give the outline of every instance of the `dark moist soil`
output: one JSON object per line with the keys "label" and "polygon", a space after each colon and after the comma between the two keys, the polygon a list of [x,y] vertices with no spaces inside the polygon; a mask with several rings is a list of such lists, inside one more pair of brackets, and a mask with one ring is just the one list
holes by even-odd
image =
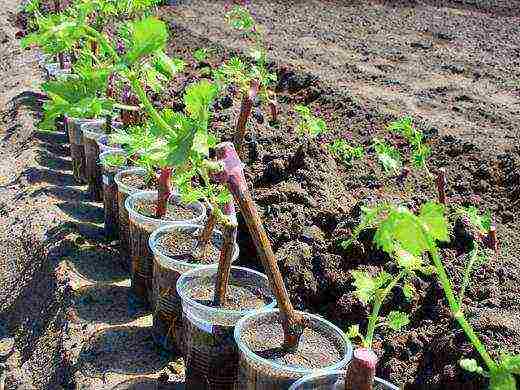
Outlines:
{"label": "dark moist soil", "polygon": [[[232,310],[251,310],[258,309],[269,303],[268,299],[256,289],[255,289],[250,286],[237,285],[230,282],[227,292],[225,304],[217,307]],[[199,286],[196,287],[191,290],[191,297],[200,303],[210,307],[214,307],[213,302],[215,289],[213,284],[209,284],[210,279],[204,279]]]}
{"label": "dark moist soil", "polygon": [[[168,204],[167,209],[165,215],[160,219],[164,220],[179,221],[184,221],[189,220],[194,218],[196,214],[194,210],[181,205],[173,204]],[[156,202],[140,199],[135,202],[135,210],[142,215],[152,218],[156,218]]]}
{"label": "dark moist soil", "polygon": [[121,177],[121,182],[125,185],[131,188],[139,190],[156,190],[156,183],[153,181],[149,182],[144,179],[146,178],[141,175],[135,175],[132,174]]}
{"label": "dark moist soil", "polygon": [[[424,179],[412,176],[409,192],[382,173],[372,151],[365,159],[346,166],[329,154],[323,144],[340,137],[368,147],[374,137],[386,138],[403,152],[408,153],[400,137],[389,137],[385,129],[389,122],[405,114],[413,115],[415,126],[423,131],[432,150],[429,170],[447,169],[449,198],[450,205],[472,205],[491,210],[497,223],[501,250],[498,257],[491,256],[472,277],[465,302],[469,320],[494,358],[503,350],[520,354],[520,266],[520,230],[514,217],[520,212],[520,142],[517,126],[520,121],[519,53],[511,48],[520,45],[520,1],[445,1],[352,2],[310,0],[304,3],[278,0],[250,1],[251,12],[267,31],[266,46],[279,80],[277,88],[280,111],[279,126],[270,126],[266,109],[256,105],[254,118],[249,122],[249,159],[245,170],[293,303],[299,309],[319,313],[343,329],[358,322],[364,330],[370,308],[355,298],[351,272],[357,268],[373,273],[383,270],[394,272],[393,262],[372,246],[369,232],[348,251],[340,246],[360,220],[360,207],[384,200],[401,201],[413,208],[437,196]],[[377,375],[398,384],[449,386],[456,383],[485,388],[480,377],[463,371],[458,363],[461,358],[479,358],[449,313],[441,288],[434,278],[420,275],[412,280],[417,293],[409,303],[397,289],[381,311],[402,310],[411,314],[411,324],[398,334],[379,328],[374,347],[380,359]],[[203,0],[173,8],[162,8],[161,15],[168,20],[175,38],[169,47],[172,55],[188,58],[200,46],[214,50],[208,61],[212,66],[239,53],[247,52],[246,44],[224,23],[224,1]],[[297,118],[292,107],[297,103],[305,103],[326,120],[331,131],[308,144],[294,131]],[[231,140],[240,105],[239,96],[231,92],[217,101],[212,129],[224,140]],[[442,249],[447,268],[458,291],[464,266],[460,255],[467,252],[467,239],[455,232],[452,241]],[[263,271],[244,223],[240,221],[240,251],[248,266]],[[199,78],[195,64],[191,64],[186,74],[177,77],[169,105],[182,106],[182,88]]]}
{"label": "dark moist soil", "polygon": [[160,252],[166,255],[174,258],[181,257],[182,261],[190,263],[207,264],[218,263],[220,256],[220,248],[215,245],[211,240],[208,244],[207,250],[208,255],[202,258],[199,256],[194,256],[197,251],[198,237],[188,232],[175,230],[161,236],[157,242],[157,247]]}
{"label": "dark moist soil", "polygon": [[[254,119],[250,123],[250,157],[246,172],[295,307],[321,314],[344,329],[357,322],[365,328],[368,309],[353,296],[351,271],[358,268],[373,272],[392,269],[391,261],[371,247],[369,233],[347,252],[339,244],[359,221],[360,206],[384,199],[403,199],[412,207],[433,196],[428,187],[415,179],[412,192],[405,193],[382,176],[371,152],[367,162],[355,162],[350,168],[339,163],[319,145],[341,136],[366,146],[374,136],[384,137],[387,123],[403,114],[411,114],[427,136],[432,149],[431,170],[446,168],[450,203],[472,203],[495,213],[501,249],[498,258],[491,257],[474,276],[467,292],[466,314],[494,358],[502,351],[520,354],[520,266],[520,232],[515,217],[520,211],[520,141],[518,135],[520,93],[519,80],[520,3],[510,0],[365,2],[253,0],[251,5],[254,15],[268,32],[266,46],[279,80],[280,125],[270,127],[265,110],[255,106]],[[147,328],[131,328],[127,340],[142,340],[139,355],[127,348],[111,361],[116,372],[99,378],[83,374],[81,350],[98,326],[98,321],[78,321],[67,293],[71,285],[83,281],[70,272],[72,282],[63,281],[58,264],[85,240],[106,254],[103,231],[94,226],[102,217],[71,179],[69,153],[64,136],[35,133],[33,123],[43,102],[28,86],[37,84],[41,74],[33,51],[20,51],[15,28],[17,0],[6,0],[0,11],[0,45],[4,52],[2,65],[5,75],[0,81],[0,223],[0,268],[2,295],[0,323],[5,324],[5,334],[17,336],[16,355],[8,370],[7,388],[106,388],[138,372],[164,373],[163,366],[148,362],[158,355],[151,350]],[[409,304],[397,290],[382,311],[399,310],[411,312],[411,324],[398,335],[382,328],[373,345],[380,359],[377,375],[395,383],[448,388],[455,385],[486,389],[478,376],[462,371],[457,362],[462,358],[479,358],[448,312],[441,289],[436,280],[421,275],[412,281],[418,293]],[[203,46],[214,50],[208,61],[212,66],[246,48],[223,22],[224,1],[201,0],[160,10],[172,28],[170,53],[188,60],[194,50]],[[330,133],[306,146],[294,130],[296,118],[291,106],[304,102],[328,121]],[[218,100],[212,128],[225,140],[231,139],[240,99],[231,93]],[[449,272],[459,289],[463,266],[459,255],[467,250],[464,238],[458,235],[443,250]],[[201,77],[191,62],[186,73],[174,79],[164,105],[181,111],[184,87]],[[60,251],[36,257],[33,241],[18,248],[21,238],[55,239]],[[250,259],[245,265],[262,270],[244,225],[240,232],[241,259]],[[77,255],[73,259],[90,263],[89,256]],[[115,339],[123,332],[112,326]],[[111,350],[110,342],[99,347]],[[21,223],[34,221],[35,227]],[[178,379],[180,371],[169,375]]]}
{"label": "dark moist soil", "polygon": [[288,352],[282,348],[284,340],[282,325],[278,322],[266,323],[256,324],[244,330],[241,340],[249,349],[259,356],[279,364],[296,368],[302,368],[311,370],[318,369],[330,366],[340,361],[342,356],[335,345],[328,340],[327,336],[311,328],[305,328],[296,351]]}

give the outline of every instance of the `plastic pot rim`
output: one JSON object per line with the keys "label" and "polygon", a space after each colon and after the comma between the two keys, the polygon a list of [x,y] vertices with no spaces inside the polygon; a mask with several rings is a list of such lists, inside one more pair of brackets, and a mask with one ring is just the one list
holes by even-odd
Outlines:
{"label": "plastic pot rim", "polygon": [[[111,150],[105,151],[99,154],[99,164],[104,166],[103,162],[106,157],[113,154],[123,154],[126,158],[127,156],[124,150],[122,149],[119,150]],[[122,167],[112,167],[115,168],[126,168],[123,170],[128,170],[128,167],[124,166]]]}
{"label": "plastic pot rim", "polygon": [[[154,255],[159,255],[167,258],[171,261],[176,263],[182,266],[188,267],[193,269],[198,268],[206,267],[208,265],[199,265],[174,259],[166,254],[162,252],[157,248],[157,244],[158,236],[164,233],[177,229],[185,227],[192,228],[203,229],[203,226],[201,224],[190,222],[182,222],[172,225],[168,225],[162,226],[158,228],[150,235],[149,239],[148,244]],[[235,242],[233,246],[234,250],[232,258],[232,263],[238,259],[239,255],[239,248],[237,243]],[[216,234],[224,235],[221,231],[217,229],[214,229],[213,234],[218,233]]]}
{"label": "plastic pot rim", "polygon": [[[334,371],[321,372],[317,372],[303,377],[291,385],[288,390],[298,390],[298,387],[308,381],[313,379],[317,379],[331,375],[345,376],[346,372],[345,370],[332,370]],[[391,390],[399,390],[399,388],[391,383],[381,378],[375,377],[375,382],[379,384],[387,387]]]}
{"label": "plastic pot rim", "polygon": [[[126,194],[130,195],[131,193],[131,192],[130,192],[132,188],[123,183],[122,183],[121,179],[123,175],[131,174],[134,173],[139,175],[143,174],[142,175],[146,174],[146,170],[143,168],[137,167],[133,167],[135,168],[130,168],[123,170],[119,172],[114,176],[114,180],[117,185],[118,189],[118,191],[124,192]],[[142,192],[142,190],[137,190],[136,188],[136,190],[132,192],[132,193],[138,192]]]}
{"label": "plastic pot rim", "polygon": [[310,374],[324,373],[339,370],[345,367],[352,357],[353,349],[351,342],[346,336],[344,332],[335,325],[321,316],[301,311],[295,311],[300,314],[301,314],[305,317],[314,319],[323,322],[335,332],[340,335],[346,346],[346,351],[345,355],[341,360],[334,364],[329,366],[313,370],[311,369],[297,368],[283,365],[261,357],[257,355],[246,346],[241,340],[241,331],[245,322],[246,322],[252,318],[262,314],[266,314],[270,312],[280,312],[278,308],[267,310],[266,309],[251,313],[239,320],[235,326],[234,337],[237,345],[241,352],[248,356],[251,360],[260,362],[264,365],[269,366],[284,372],[289,372],[306,376]]}
{"label": "plastic pot rim", "polygon": [[[145,191],[140,191],[130,194],[125,201],[125,208],[129,215],[131,221],[134,215],[138,215],[140,219],[146,223],[157,224],[167,224],[167,225],[183,223],[195,223],[205,219],[206,211],[205,207],[202,203],[198,201],[185,206],[196,210],[196,216],[190,219],[186,220],[165,220],[157,218],[151,217],[146,216],[141,214],[134,210],[131,204],[134,199],[147,195],[158,196],[157,191],[143,190]],[[168,200],[169,201],[177,195],[177,191],[173,190]]]}
{"label": "plastic pot rim", "polygon": [[108,144],[108,134],[101,134],[98,139],[96,139],[97,144],[101,147],[102,146],[105,150],[106,151],[110,151],[115,150],[119,151],[120,150],[125,150],[119,146],[118,147],[112,146]]}
{"label": "plastic pot rim", "polygon": [[[180,297],[184,308],[184,302],[191,306],[203,311],[211,313],[226,314],[236,316],[244,316],[260,311],[272,309],[276,306],[276,300],[274,296],[272,302],[264,306],[259,310],[254,309],[240,310],[235,310],[210,307],[202,304],[194,300],[190,297],[188,297],[184,291],[180,289],[183,281],[194,274],[210,269],[215,269],[215,273],[218,272],[218,264],[213,265],[207,265],[188,271],[180,276],[177,282],[176,288],[178,296]],[[231,271],[236,270],[248,272],[256,275],[266,280],[267,286],[269,282],[267,276],[264,274],[255,270],[245,267],[235,266],[231,266]],[[236,327],[235,329],[235,335],[236,333]]]}

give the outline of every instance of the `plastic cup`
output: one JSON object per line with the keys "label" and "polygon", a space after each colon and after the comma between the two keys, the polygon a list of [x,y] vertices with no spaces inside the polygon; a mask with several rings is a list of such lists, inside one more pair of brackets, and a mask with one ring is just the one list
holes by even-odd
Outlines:
{"label": "plastic cup", "polygon": [[298,312],[303,316],[305,324],[320,333],[333,343],[341,353],[342,358],[334,364],[318,369],[311,369],[286,365],[257,355],[242,341],[242,335],[251,327],[258,324],[280,322],[280,314],[278,308],[267,311],[253,313],[243,318],[237,323],[234,336],[240,351],[240,389],[271,390],[287,389],[300,378],[318,372],[327,372],[343,369],[352,357],[352,345],[341,330],[330,322],[319,316],[302,312]]}
{"label": "plastic cup", "polygon": [[126,152],[114,150],[101,153],[99,157],[99,163],[102,175],[104,214],[104,221],[105,235],[109,238],[113,239],[119,237],[119,215],[117,191],[117,185],[115,182],[114,178],[117,173],[128,168],[126,165],[121,167],[111,166],[106,164],[106,160],[109,156],[118,155],[126,157]]}
{"label": "plastic cup", "polygon": [[[302,378],[293,384],[288,390],[344,390],[344,379],[346,375],[346,371],[333,371],[329,372],[312,374]],[[386,381],[376,377],[374,383],[374,390],[398,390],[400,388]]]}
{"label": "plastic cup", "polygon": [[[207,306],[193,299],[193,289],[201,284],[203,280],[213,286],[217,275],[218,266],[206,266],[184,273],[177,282],[177,291],[182,301],[184,332],[184,339],[186,370],[186,384],[187,388],[206,390],[213,389],[232,389],[237,385],[239,356],[237,346],[233,336],[235,325],[240,319],[249,314],[256,311],[255,309],[241,310],[232,310]],[[241,267],[231,267],[230,278],[230,285],[236,285],[249,286],[257,290],[259,294],[270,299],[263,309],[272,309],[276,303],[270,289],[268,280],[266,276],[256,271]]]}
{"label": "plastic cup", "polygon": [[129,254],[130,231],[129,230],[129,217],[125,205],[126,199],[132,194],[142,191],[142,189],[129,186],[123,183],[122,179],[127,176],[136,175],[145,177],[146,171],[142,168],[130,168],[118,172],[114,177],[114,181],[117,186],[117,198],[119,218],[119,236],[121,257],[127,265],[130,270],[131,266],[131,260]]}
{"label": "plastic cup", "polygon": [[[131,276],[132,286],[136,295],[149,302],[154,307],[152,287],[153,269],[153,257],[149,245],[149,239],[151,234],[157,229],[163,226],[171,225],[180,223],[197,224],[201,223],[205,220],[206,212],[205,207],[199,202],[184,206],[195,211],[195,216],[187,220],[160,219],[143,215],[135,208],[139,201],[156,202],[158,194],[157,191],[142,191],[133,194],[128,197],[125,202],[125,207],[129,215],[130,238]],[[181,204],[180,197],[173,192],[168,201],[171,204]]]}
{"label": "plastic cup", "polygon": [[[183,351],[182,338],[182,304],[176,289],[177,282],[181,275],[192,270],[207,266],[205,265],[184,261],[180,258],[172,257],[162,251],[158,243],[162,237],[176,231],[182,231],[197,236],[204,229],[202,225],[182,223],[178,225],[164,226],[154,231],[150,237],[149,244],[154,256],[153,283],[153,291],[155,306],[153,317],[153,332],[155,341],[166,350],[175,351]],[[221,248],[223,243],[223,236],[220,231],[214,230],[211,240],[217,248]],[[235,242],[232,262],[237,261],[239,254],[239,246]]]}
{"label": "plastic cup", "polygon": [[74,179],[80,183],[84,183],[86,180],[86,162],[85,149],[83,141],[83,131],[87,125],[90,128],[102,128],[105,122],[105,119],[84,119],[67,117],[67,128],[70,145],[70,150],[72,162]]}

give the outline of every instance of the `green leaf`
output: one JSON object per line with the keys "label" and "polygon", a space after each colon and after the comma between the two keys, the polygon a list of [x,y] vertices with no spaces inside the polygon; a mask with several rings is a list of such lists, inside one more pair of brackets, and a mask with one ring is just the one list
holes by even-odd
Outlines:
{"label": "green leaf", "polygon": [[501,361],[500,366],[501,367],[508,372],[513,374],[520,375],[520,355],[516,355],[512,356],[508,355],[505,355],[501,357]]}
{"label": "green leaf", "polygon": [[391,311],[387,316],[385,322],[387,326],[396,331],[399,331],[410,323],[410,320],[408,314],[402,312],[396,311]]}
{"label": "green leaf", "polygon": [[408,252],[404,250],[398,249],[396,252],[396,258],[397,262],[400,267],[409,271],[419,270],[422,266],[422,256],[415,256]]}
{"label": "green leaf", "polygon": [[184,70],[186,63],[182,59],[176,58],[171,58],[162,51],[157,51],[159,52],[154,53],[154,61],[153,63],[156,70],[168,78],[172,78],[176,75],[180,73]]}
{"label": "green leaf", "polygon": [[365,272],[359,271],[352,271],[352,275],[354,279],[354,283],[353,283],[356,288],[355,294],[362,302],[367,303],[371,302],[374,299],[377,288],[376,280]]}
{"label": "green leaf", "polygon": [[508,373],[500,372],[490,374],[489,387],[490,390],[517,390],[516,380],[512,374]]}
{"label": "green leaf", "polygon": [[407,282],[403,285],[402,290],[404,295],[407,300],[409,301],[412,299],[415,292],[415,288],[414,287],[411,283]]}
{"label": "green leaf", "polygon": [[348,329],[346,335],[349,339],[356,339],[356,338],[361,336],[360,329],[359,325],[355,324],[357,325],[350,325]]}
{"label": "green leaf", "polygon": [[460,367],[469,372],[477,373],[482,375],[484,372],[483,367],[479,366],[475,359],[463,359],[459,361]]}
{"label": "green leaf", "polygon": [[143,58],[165,48],[168,38],[168,31],[165,23],[153,17],[149,17],[129,23],[129,28],[131,32],[131,38],[130,42],[131,46],[125,58],[128,64],[132,65]]}
{"label": "green leaf", "polygon": [[199,62],[204,62],[207,58],[208,54],[208,50],[204,48],[199,48],[193,52],[193,57]]}
{"label": "green leaf", "polygon": [[184,101],[187,112],[192,119],[200,121],[206,126],[209,119],[211,106],[218,93],[218,88],[215,84],[211,83],[207,80],[203,80],[190,85],[186,90],[184,97]]}
{"label": "green leaf", "polygon": [[433,202],[428,202],[422,206],[419,217],[421,221],[426,228],[428,232],[434,240],[444,241],[445,242],[449,240],[448,224],[444,213],[445,209],[443,205]]}
{"label": "green leaf", "polygon": [[392,146],[380,140],[375,140],[374,144],[374,148],[376,152],[378,160],[387,174],[398,174],[402,166],[401,156],[398,150]]}

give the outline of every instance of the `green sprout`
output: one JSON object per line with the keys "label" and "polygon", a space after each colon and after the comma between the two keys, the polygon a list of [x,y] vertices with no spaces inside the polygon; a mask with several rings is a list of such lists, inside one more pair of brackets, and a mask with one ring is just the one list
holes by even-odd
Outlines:
{"label": "green sprout", "polygon": [[309,107],[302,105],[296,105],[294,110],[298,113],[300,120],[297,126],[297,131],[300,135],[312,138],[315,138],[327,132],[328,128],[326,122],[322,118],[314,116],[311,111]]}
{"label": "green sprout", "polygon": [[102,162],[104,166],[108,167],[119,168],[124,167],[127,163],[128,161],[126,156],[122,154],[118,153],[115,153],[107,155]]}
{"label": "green sprout", "polygon": [[389,124],[388,130],[395,133],[399,134],[407,140],[412,149],[411,151],[410,162],[413,167],[417,169],[424,169],[429,173],[427,165],[427,161],[431,154],[431,150],[424,142],[424,136],[422,132],[414,127],[412,117],[406,116],[396,121]]}
{"label": "green sprout", "polygon": [[358,160],[363,158],[365,153],[363,146],[353,146],[349,144],[346,140],[342,139],[336,139],[331,143],[327,144],[327,148],[332,155],[344,163],[345,165],[350,166],[354,160]]}
{"label": "green sprout", "polygon": [[[399,251],[403,251],[409,255],[404,258],[404,263],[416,263],[426,252],[431,257],[434,269],[442,287],[451,312],[453,316],[479,354],[486,367],[481,367],[475,359],[464,359],[460,361],[461,367],[489,378],[490,390],[516,390],[516,380],[514,376],[520,373],[520,355],[511,356],[504,353],[497,361],[492,359],[485,347],[466,318],[464,313],[462,300],[456,298],[454,289],[446,271],[436,243],[449,241],[448,225],[443,205],[432,202],[428,202],[422,206],[417,215],[403,207],[398,207],[387,204],[382,204],[370,209],[365,209],[360,228],[355,230],[355,235],[367,228],[377,228],[374,239],[378,247],[391,256],[395,255]],[[488,221],[480,216],[481,227],[486,228]],[[463,291],[458,296],[463,298]],[[350,241],[344,244],[349,245]]]}
{"label": "green sprout", "polygon": [[209,53],[209,52],[207,49],[203,48],[197,48],[193,53],[193,57],[200,63],[204,62],[207,60]]}
{"label": "green sprout", "polygon": [[402,165],[402,161],[401,156],[399,152],[396,148],[382,140],[375,139],[373,145],[375,151],[377,156],[378,160],[386,174],[391,175],[397,175],[401,171]]}

